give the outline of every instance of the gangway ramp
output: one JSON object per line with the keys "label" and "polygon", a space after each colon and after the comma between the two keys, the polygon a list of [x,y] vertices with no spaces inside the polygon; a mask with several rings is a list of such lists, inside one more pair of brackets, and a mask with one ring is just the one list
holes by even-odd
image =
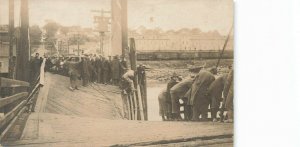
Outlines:
{"label": "gangway ramp", "polygon": [[72,147],[81,146],[145,146],[143,145],[156,146],[157,144],[174,145],[183,145],[191,142],[195,146],[201,145],[212,146],[218,144],[224,144],[224,146],[232,146],[233,126],[232,124],[205,122],[180,122],[144,121],[124,120],[122,117],[122,101],[118,87],[108,85],[92,84],[87,87],[80,87],[80,90],[72,91],[68,89],[69,83],[69,79],[63,76],[47,73],[45,77],[46,79],[45,85],[40,90],[36,105],[36,111],[30,114],[21,133],[20,138],[3,142],[2,145],[7,146],[44,147],[42,146],[68,146]]}

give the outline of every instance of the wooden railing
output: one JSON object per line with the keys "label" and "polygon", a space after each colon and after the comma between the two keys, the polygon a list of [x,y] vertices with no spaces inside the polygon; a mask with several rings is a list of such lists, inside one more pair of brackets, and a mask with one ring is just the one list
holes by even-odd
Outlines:
{"label": "wooden railing", "polygon": [[121,94],[125,108],[124,108],[127,114],[126,118],[130,120],[148,120],[147,96],[147,86],[146,75],[145,70],[137,67],[136,53],[135,42],[133,38],[131,38],[130,41],[130,55],[129,53],[131,69],[136,73],[133,81],[134,83],[134,87],[136,90],[128,94]]}
{"label": "wooden railing", "polygon": [[[14,93],[10,96],[4,97],[5,98],[0,98],[0,110],[2,109],[3,110],[2,115],[2,117],[0,117],[0,143],[4,139],[7,134],[7,133],[14,124],[20,115],[25,112],[31,112],[35,102],[34,101],[34,95],[38,92],[40,87],[44,85],[44,72],[45,60],[43,60],[43,62],[41,66],[40,73],[39,77],[31,84],[30,83],[18,80],[11,79],[0,77],[0,88],[3,89],[3,88],[10,89],[10,91],[18,91],[17,93],[11,92],[9,93]],[[20,88],[24,89],[25,87],[25,90],[17,90],[18,88],[21,89]]]}

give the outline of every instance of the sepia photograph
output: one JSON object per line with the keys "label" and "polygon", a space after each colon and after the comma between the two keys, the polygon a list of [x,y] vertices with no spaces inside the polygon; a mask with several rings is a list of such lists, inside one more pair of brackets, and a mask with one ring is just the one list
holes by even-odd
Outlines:
{"label": "sepia photograph", "polygon": [[134,146],[147,146],[154,147],[158,146],[215,147],[234,147],[234,80],[235,63],[234,56],[234,0],[0,0],[0,146],[9,147],[53,147],[110,146],[121,147]]}

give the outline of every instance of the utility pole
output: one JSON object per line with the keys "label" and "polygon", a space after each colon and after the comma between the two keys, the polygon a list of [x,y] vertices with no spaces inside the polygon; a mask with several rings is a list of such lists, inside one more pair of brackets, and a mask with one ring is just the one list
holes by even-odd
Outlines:
{"label": "utility pole", "polygon": [[112,12],[108,11],[104,11],[103,9],[101,10],[92,10],[92,12],[101,13],[101,15],[99,16],[94,16],[94,22],[96,25],[96,31],[99,32],[99,53],[102,55],[104,55],[104,42],[105,32],[108,32],[108,25],[110,24],[109,20],[112,18],[110,17],[105,16],[105,14],[109,14]]}
{"label": "utility pole", "polygon": [[29,23],[28,4],[28,0],[21,0],[21,19],[20,38],[20,42],[17,52],[17,79],[19,80],[28,81],[29,83],[29,67],[30,53],[28,35]]}
{"label": "utility pole", "polygon": [[229,40],[231,32],[232,32],[233,26],[234,25],[232,25],[229,32],[224,44],[222,51],[218,59],[217,63],[216,68],[218,68],[220,61],[223,56],[223,54]]}
{"label": "utility pole", "polygon": [[80,54],[80,50],[79,37],[79,32],[77,35],[77,41],[78,51],[77,49],[78,53],[78,57]]}
{"label": "utility pole", "polygon": [[122,9],[121,10],[122,13],[121,14],[122,31],[122,55],[125,56],[126,54],[126,49],[128,46],[128,29],[127,14],[127,0],[121,0]]}
{"label": "utility pole", "polygon": [[9,77],[13,79],[17,78],[15,76],[15,66],[16,62],[14,57],[13,59],[14,54],[13,56],[14,40],[14,0],[9,0],[9,41],[10,39],[9,44]]}
{"label": "utility pole", "polygon": [[104,32],[99,32],[100,38],[100,54],[103,55],[104,55],[104,36],[105,36]]}
{"label": "utility pole", "polygon": [[69,55],[70,54],[69,49],[69,40],[67,40],[67,55]]}
{"label": "utility pole", "polygon": [[119,55],[123,54],[124,56],[125,49],[128,48],[128,39],[127,34],[128,30],[127,25],[127,0],[113,0],[111,1],[112,7],[112,26],[111,31],[112,29],[112,36],[114,36],[112,39],[112,55]]}

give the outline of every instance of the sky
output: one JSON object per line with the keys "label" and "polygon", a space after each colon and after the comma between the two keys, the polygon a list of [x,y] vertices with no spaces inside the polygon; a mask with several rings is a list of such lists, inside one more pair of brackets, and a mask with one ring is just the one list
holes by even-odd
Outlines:
{"label": "sky", "polygon": [[[130,29],[135,29],[140,26],[144,26],[147,28],[154,28],[159,27],[164,30],[186,28],[198,28],[204,31],[211,31],[216,30],[223,34],[227,34],[233,22],[233,4],[232,0],[128,0],[128,25]],[[53,20],[65,26],[72,26],[93,27],[93,17],[94,13],[90,10],[98,10],[102,9],[106,10],[110,10],[111,5],[109,0],[29,0],[30,25],[38,25],[43,26],[47,20]],[[0,24],[8,24],[8,0],[0,0]],[[19,25],[19,16],[20,0],[15,0],[15,24]]]}

